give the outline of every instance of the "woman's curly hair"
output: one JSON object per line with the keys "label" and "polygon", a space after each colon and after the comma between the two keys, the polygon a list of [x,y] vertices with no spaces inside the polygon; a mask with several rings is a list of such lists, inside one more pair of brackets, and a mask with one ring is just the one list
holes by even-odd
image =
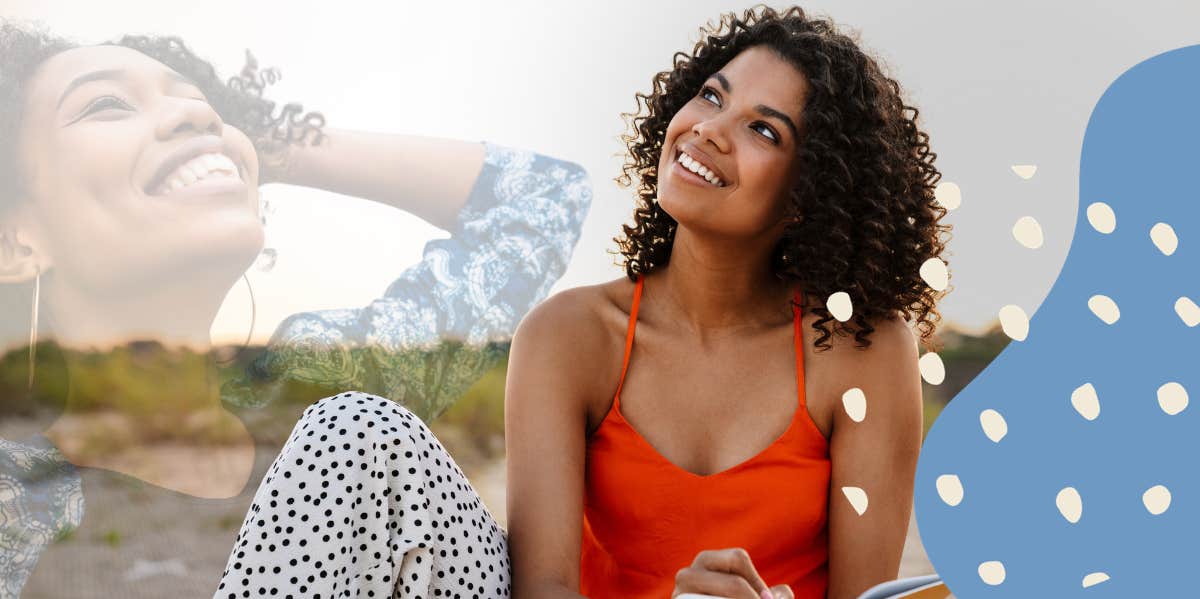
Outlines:
{"label": "woman's curly hair", "polygon": [[742,51],[758,45],[769,48],[804,74],[810,89],[802,114],[802,138],[795,153],[803,178],[791,192],[786,218],[801,217],[787,227],[772,256],[772,270],[782,279],[798,283],[809,297],[825,298],[838,291],[848,292],[855,310],[852,320],[837,322],[824,305],[810,309],[817,315],[815,347],[828,350],[831,334],[854,335],[857,346],[868,347],[874,323],[900,312],[908,322],[915,318],[922,343],[929,345],[940,316],[935,304],[945,293],[930,288],[918,273],[924,262],[942,255],[950,227],[939,222],[947,212],[935,199],[935,186],[940,178],[927,134],[916,127],[917,109],[903,104],[899,83],[883,74],[877,62],[828,20],[810,17],[798,6],[781,12],[759,5],[739,17],[732,12],[705,28],[691,54],[675,53],[672,69],[655,74],[650,94],[637,93],[638,111],[624,115],[630,130],[622,136],[629,152],[617,182],[626,187],[636,181],[637,204],[633,225],[623,225],[623,235],[615,238],[630,280],[668,264],[677,222],[657,204],[657,171],[669,121],[701,90],[702,83]]}
{"label": "woman's curly hair", "polygon": [[[321,143],[324,118],[320,113],[304,112],[301,104],[289,103],[276,110],[276,104],[262,97],[264,88],[278,80],[279,72],[275,69],[260,70],[254,57],[247,51],[245,65],[239,74],[224,81],[218,76],[212,64],[197,56],[178,37],[129,35],[109,43],[136,50],[162,63],[195,83],[224,122],[242,131],[252,140],[261,160],[268,166],[278,165],[290,144]],[[48,33],[32,25],[0,21],[0,180],[19,185],[22,180],[16,146],[29,80],[44,61],[61,52],[79,46],[74,42]],[[9,198],[0,198],[0,209],[9,203]]]}

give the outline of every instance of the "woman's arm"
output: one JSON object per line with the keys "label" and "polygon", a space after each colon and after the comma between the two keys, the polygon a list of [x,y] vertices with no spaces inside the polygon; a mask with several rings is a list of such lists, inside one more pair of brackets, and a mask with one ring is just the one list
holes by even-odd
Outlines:
{"label": "woman's arm", "polygon": [[404,270],[382,295],[365,307],[307,312],[290,316],[281,323],[266,348],[239,378],[229,381],[222,389],[223,400],[235,406],[261,406],[281,394],[287,381],[320,387],[325,391],[295,389],[313,396],[352,388],[394,399],[427,421],[436,417],[482,374],[504,356],[499,344],[507,343],[521,318],[546,296],[567,267],[592,198],[586,170],[575,164],[535,153],[482,143],[483,159],[464,202],[460,204],[448,239],[434,239],[426,244],[421,262]]}
{"label": "woman's arm", "polygon": [[[922,431],[921,387],[917,361],[918,351],[915,338],[902,319],[877,324],[870,348],[861,350],[845,345],[835,347],[839,385],[833,391],[837,397],[830,442],[832,469],[829,510],[829,599],[853,599],[874,585],[896,579],[911,514],[914,478]],[[841,406],[841,394],[852,387],[859,387],[866,396],[866,415],[862,422],[853,421]],[[859,516],[843,491],[843,487],[858,487],[867,494],[867,510]]]}
{"label": "woman's arm", "polygon": [[578,599],[584,491],[588,392],[603,386],[596,377],[619,368],[605,352],[602,327],[597,318],[585,309],[587,288],[564,291],[537,307],[518,327],[511,349],[505,397],[505,422],[507,457],[507,505],[509,549],[512,568],[514,599]]}
{"label": "woman's arm", "polygon": [[284,166],[272,172],[271,181],[320,189],[380,202],[409,212],[442,229],[452,229],[483,164],[485,147],[479,143],[404,135],[331,129],[325,128],[319,144],[294,145],[287,148]]}

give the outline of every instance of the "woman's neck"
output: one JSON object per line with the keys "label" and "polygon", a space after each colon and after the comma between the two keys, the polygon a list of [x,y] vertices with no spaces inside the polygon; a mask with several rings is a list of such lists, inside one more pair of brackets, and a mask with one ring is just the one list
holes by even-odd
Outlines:
{"label": "woman's neck", "polygon": [[167,347],[187,347],[199,353],[207,352],[211,347],[211,326],[230,286],[228,279],[205,281],[198,276],[176,285],[148,285],[137,289],[129,288],[117,291],[98,292],[76,287],[51,274],[44,275],[42,286],[44,320],[52,326],[56,341],[65,347],[78,348],[107,349],[134,341],[153,340]]}
{"label": "woman's neck", "polygon": [[253,467],[253,441],[239,418],[225,410],[220,398],[220,384],[208,333],[217,306],[203,306],[195,299],[179,305],[172,318],[166,302],[179,296],[175,293],[157,293],[119,301],[90,301],[67,290],[65,294],[46,294],[54,303],[46,302],[40,339],[52,338],[63,350],[68,381],[63,413],[44,433],[74,465],[117,471],[166,488],[200,497],[229,497],[241,491]]}
{"label": "woman's neck", "polygon": [[699,238],[680,226],[674,240],[670,261],[655,284],[654,293],[664,300],[665,308],[678,325],[701,337],[714,333],[732,332],[753,328],[778,326],[782,321],[790,321],[792,314],[788,304],[792,287],[773,273],[770,264],[771,246],[749,247],[743,242],[717,241]]}

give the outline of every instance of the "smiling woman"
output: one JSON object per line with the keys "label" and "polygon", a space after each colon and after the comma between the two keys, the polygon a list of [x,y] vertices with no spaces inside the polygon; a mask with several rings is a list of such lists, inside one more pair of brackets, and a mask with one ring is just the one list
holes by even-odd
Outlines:
{"label": "smiling woman", "polygon": [[[618,239],[627,277],[558,295],[530,313],[514,337],[506,398],[509,474],[508,519],[516,596],[606,597],[702,594],[726,597],[852,597],[896,576],[911,510],[912,481],[921,434],[921,388],[917,369],[918,339],[928,341],[938,319],[935,302],[943,295],[920,279],[920,265],[941,256],[947,230],[932,190],[940,175],[914,109],[903,103],[898,85],[847,34],[796,7],[780,12],[761,6],[707,28],[691,53],[676,53],[671,69],[657,74],[632,119],[622,183],[635,185],[639,197],[632,222]],[[861,411],[843,398],[864,398]]]}
{"label": "smiling woman", "polygon": [[[194,266],[193,284],[175,289],[173,305],[196,305],[195,294],[220,297],[215,287],[234,281],[251,263],[264,241],[258,214],[258,165],[254,143],[240,129],[226,124],[196,84],[142,52],[120,45],[68,49],[46,60],[30,80],[18,135],[20,163],[32,166],[22,181],[21,197],[37,200],[18,203],[11,221],[25,226],[16,232],[38,257],[31,267],[57,273],[43,283],[46,296],[79,304],[99,289],[126,290],[157,286],[177,276],[181,262]],[[204,154],[218,154],[237,167],[238,175],[208,185],[183,187],[183,163]],[[123,337],[106,325],[119,323],[113,319],[86,325],[81,312],[60,311],[59,317],[82,321],[59,325],[61,340],[106,346]],[[149,331],[182,331],[187,324],[176,314],[154,310],[163,320],[148,327]],[[120,293],[119,301],[127,308],[138,309],[139,296]],[[196,319],[204,319],[219,303],[194,312]],[[163,339],[169,343],[202,341],[186,336]],[[193,184],[198,176],[187,170]],[[152,298],[159,307],[163,298]]]}
{"label": "smiling woman", "polygon": [[[229,554],[228,542],[198,547],[187,541],[202,524],[243,508],[266,464],[255,461],[255,439],[228,407],[259,406],[276,398],[289,380],[328,385],[368,382],[432,418],[499,360],[518,319],[547,292],[565,269],[591,198],[585,171],[572,163],[496,145],[332,129],[296,104],[276,109],[261,91],[276,76],[250,62],[240,75],[226,81],[176,38],[132,36],[97,46],[77,45],[17,24],[0,23],[0,293],[15,299],[2,314],[29,330],[29,378],[34,396],[49,391],[62,405],[43,432],[18,442],[0,441],[0,597],[17,596],[28,579],[30,594],[60,596],[64,586],[95,589],[105,596],[162,595],[142,589],[134,552],[120,553],[127,567],[112,568],[108,552],[84,551],[82,556],[52,541],[78,533],[89,538],[137,537],[142,555],[166,556],[197,566],[190,581],[172,588],[183,597],[212,592],[216,562]],[[426,245],[422,261],[403,269],[381,297],[366,306],[291,315],[279,328],[251,369],[222,392],[208,334],[222,300],[264,246],[258,187],[268,181],[302,185],[373,200],[412,213],[451,233]],[[117,517],[126,500],[92,502],[86,519],[82,488],[111,488],[113,480],[143,489],[135,516]],[[26,394],[4,378],[0,405],[13,405]],[[59,361],[45,369],[48,354]]]}

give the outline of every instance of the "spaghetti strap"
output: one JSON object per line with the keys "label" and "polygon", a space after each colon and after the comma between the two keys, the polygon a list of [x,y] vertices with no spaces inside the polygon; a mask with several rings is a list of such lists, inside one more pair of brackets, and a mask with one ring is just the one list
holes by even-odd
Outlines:
{"label": "spaghetti strap", "polygon": [[806,411],[804,364],[803,359],[802,312],[801,307],[803,303],[799,288],[794,291],[793,311],[794,317],[794,348],[796,367],[797,390],[799,399],[799,404],[801,409]]}
{"label": "spaghetti strap", "polygon": [[644,276],[639,274],[637,280],[633,297],[626,337],[622,369],[619,382],[616,393],[614,397],[614,410],[619,404],[619,397],[630,361],[631,351],[633,344],[639,306],[643,288]]}

